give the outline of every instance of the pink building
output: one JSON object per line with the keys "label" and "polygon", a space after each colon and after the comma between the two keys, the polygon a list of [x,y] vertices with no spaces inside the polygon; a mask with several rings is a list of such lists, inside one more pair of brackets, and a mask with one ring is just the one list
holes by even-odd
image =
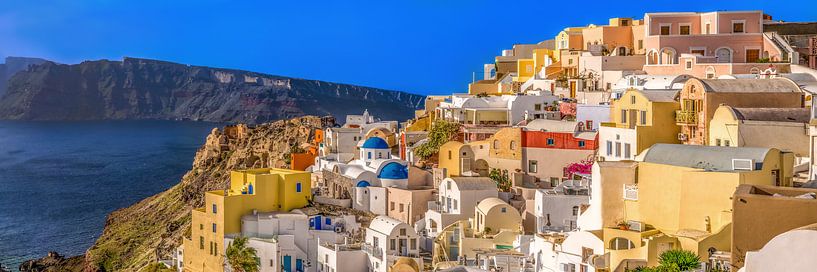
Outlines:
{"label": "pink building", "polygon": [[721,75],[759,73],[770,68],[768,63],[760,62],[773,62],[773,68],[779,72],[789,72],[788,56],[773,34],[763,32],[764,14],[760,11],[723,11],[719,12],[696,13],[692,12],[652,13],[645,14],[645,32],[646,64],[643,69],[649,74],[688,74],[702,78],[714,78]]}

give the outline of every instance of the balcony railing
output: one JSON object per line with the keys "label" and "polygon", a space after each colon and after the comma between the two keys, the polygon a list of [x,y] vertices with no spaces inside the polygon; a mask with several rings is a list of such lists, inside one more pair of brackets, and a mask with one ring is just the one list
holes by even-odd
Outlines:
{"label": "balcony railing", "polygon": [[676,123],[681,124],[697,124],[697,112],[687,111],[677,110],[676,113]]}
{"label": "balcony railing", "polygon": [[638,186],[633,184],[624,184],[623,191],[623,198],[626,200],[632,200],[637,201],[638,199]]}
{"label": "balcony railing", "polygon": [[381,260],[382,260],[383,256],[383,249],[377,247],[370,244],[364,244],[362,248],[364,252],[365,252]]}

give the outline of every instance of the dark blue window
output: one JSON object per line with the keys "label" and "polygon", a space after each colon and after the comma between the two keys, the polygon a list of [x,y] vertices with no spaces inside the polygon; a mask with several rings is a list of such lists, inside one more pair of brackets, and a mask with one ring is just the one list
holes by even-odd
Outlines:
{"label": "dark blue window", "polygon": [[325,224],[327,225],[331,225],[331,219],[329,218],[325,218]]}
{"label": "dark blue window", "polygon": [[214,204],[212,206],[212,213],[215,213],[213,214],[217,213],[217,206],[218,205]]}
{"label": "dark blue window", "polygon": [[302,191],[302,187],[300,182],[298,183],[296,183],[296,192],[300,192]]}
{"label": "dark blue window", "polygon": [[217,228],[215,223],[213,223],[212,226],[212,230],[215,234]]}

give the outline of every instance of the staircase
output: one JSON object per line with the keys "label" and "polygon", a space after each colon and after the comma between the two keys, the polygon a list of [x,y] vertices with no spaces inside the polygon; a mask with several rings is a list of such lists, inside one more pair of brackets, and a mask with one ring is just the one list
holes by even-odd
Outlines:
{"label": "staircase", "polygon": [[798,64],[799,56],[798,52],[797,52],[789,45],[787,41],[780,36],[777,32],[765,32],[763,34],[764,40],[768,41],[773,44],[782,52],[781,60],[785,60],[792,64]]}

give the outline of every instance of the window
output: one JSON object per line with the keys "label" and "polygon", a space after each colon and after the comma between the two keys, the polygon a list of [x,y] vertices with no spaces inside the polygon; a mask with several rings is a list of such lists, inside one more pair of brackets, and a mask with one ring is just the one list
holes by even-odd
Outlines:
{"label": "window", "polygon": [[395,239],[390,239],[390,250],[395,250],[396,248],[396,243]]}
{"label": "window", "polygon": [[453,209],[457,210],[456,209],[458,208],[458,203],[457,199],[453,199],[452,204]]}
{"label": "window", "polygon": [[706,23],[705,26],[705,32],[703,33],[707,34],[711,34],[710,33],[711,24],[710,23]]}
{"label": "window", "polygon": [[586,120],[586,128],[589,130],[593,130],[593,121],[591,120]]}
{"label": "window", "polygon": [[730,142],[731,141],[727,140],[722,141],[724,142],[724,146],[731,146],[730,143]]}
{"label": "window", "polygon": [[733,21],[732,24],[732,32],[735,33],[745,33],[744,27],[745,23],[745,21],[741,20],[739,21]]}
{"label": "window", "polygon": [[547,141],[547,145],[550,146],[554,146],[555,144],[555,140],[552,138],[548,138]]}
{"label": "window", "polygon": [[215,214],[217,213],[217,206],[216,204],[212,204],[212,213]]}
{"label": "window", "polygon": [[405,204],[401,203],[399,205],[399,212],[404,212],[404,205]]}
{"label": "window", "polygon": [[572,212],[573,216],[578,216],[579,210],[579,206],[573,206],[572,208]]}
{"label": "window", "polygon": [[526,71],[527,73],[531,73],[533,72],[533,68],[532,65],[526,65]]}
{"label": "window", "polygon": [[448,152],[448,159],[451,160],[452,158],[452,152],[450,149]]}
{"label": "window", "polygon": [[644,48],[643,45],[643,40],[638,40],[638,49],[642,49]]}
{"label": "window", "polygon": [[390,202],[390,210],[392,210],[392,212],[395,208],[395,202]]}
{"label": "window", "polygon": [[534,106],[534,110],[536,111],[540,111],[542,109],[542,105],[540,104],[535,104]]}
{"label": "window", "polygon": [[506,213],[507,212],[506,207],[502,207],[501,209],[501,213]]}
{"label": "window", "polygon": [[642,125],[646,125],[647,116],[647,112],[645,111],[640,111],[640,124]]}
{"label": "window", "polygon": [[682,35],[690,35],[690,25],[686,24],[688,25],[680,25],[679,28],[679,34]]}
{"label": "window", "polygon": [[626,158],[631,158],[631,145],[629,143],[625,143],[624,147],[625,157]]}
{"label": "window", "polygon": [[582,140],[578,142],[578,147],[584,147],[586,146],[586,142]]}
{"label": "window", "polygon": [[563,263],[562,266],[562,271],[567,272],[576,272],[576,268],[575,264],[571,264]]}
{"label": "window", "polygon": [[692,70],[692,60],[685,60],[685,69],[688,70]]}
{"label": "window", "polygon": [[616,144],[615,151],[615,156],[617,157],[621,157],[621,143],[617,142]]}
{"label": "window", "polygon": [[631,94],[630,99],[631,104],[635,104],[636,102],[636,98],[633,94],[632,96]]}
{"label": "window", "polygon": [[694,49],[690,49],[690,53],[694,55],[706,56],[706,49],[704,48],[696,48]]}
{"label": "window", "polygon": [[214,250],[213,246],[213,242],[211,242],[207,245],[209,245],[209,254],[212,255],[213,255]]}
{"label": "window", "polygon": [[200,245],[200,249],[203,250],[204,248],[204,240],[203,236],[198,237],[201,239],[199,239]]}
{"label": "window", "polygon": [[214,242],[214,251],[213,255],[216,256],[218,255],[218,243],[216,242]]}
{"label": "window", "polygon": [[629,26],[629,21],[627,20],[621,20],[621,26]]}
{"label": "window", "polygon": [[660,35],[670,35],[670,31],[671,25],[667,24],[669,25],[661,25],[660,28]]}
{"label": "window", "polygon": [[217,227],[216,223],[213,223],[212,226],[212,231],[215,233],[217,229]]}
{"label": "window", "polygon": [[612,141],[606,141],[606,155],[608,156],[612,156],[612,152],[613,148],[612,147]]}
{"label": "window", "polygon": [[297,184],[296,182],[296,192],[300,192],[298,193],[302,192],[302,185],[299,181]]}
{"label": "window", "polygon": [[551,187],[558,187],[560,183],[560,179],[556,177],[551,177],[550,179]]}
{"label": "window", "polygon": [[627,123],[627,111],[626,109],[622,109],[621,112],[620,119],[622,124],[623,123]]}
{"label": "window", "polygon": [[568,60],[568,64],[571,65],[573,64],[573,59],[572,58]]}
{"label": "window", "polygon": [[399,230],[401,231],[399,232],[401,236],[405,236],[406,234],[406,230],[407,229],[403,228]]}
{"label": "window", "polygon": [[531,173],[537,173],[538,169],[538,161],[534,160],[530,160],[528,166],[528,172]]}
{"label": "window", "polygon": [[494,140],[493,144],[493,148],[495,149],[499,149],[500,144],[498,140]]}
{"label": "window", "polygon": [[411,250],[416,250],[417,248],[417,240],[416,238],[414,239],[410,239],[410,246]]}
{"label": "window", "polygon": [[372,159],[372,154],[373,153],[369,152],[367,154],[367,159]]}
{"label": "window", "polygon": [[716,139],[715,141],[715,145],[717,146],[721,146],[721,139]]}
{"label": "window", "polygon": [[203,224],[200,224],[200,230],[203,230]]}

